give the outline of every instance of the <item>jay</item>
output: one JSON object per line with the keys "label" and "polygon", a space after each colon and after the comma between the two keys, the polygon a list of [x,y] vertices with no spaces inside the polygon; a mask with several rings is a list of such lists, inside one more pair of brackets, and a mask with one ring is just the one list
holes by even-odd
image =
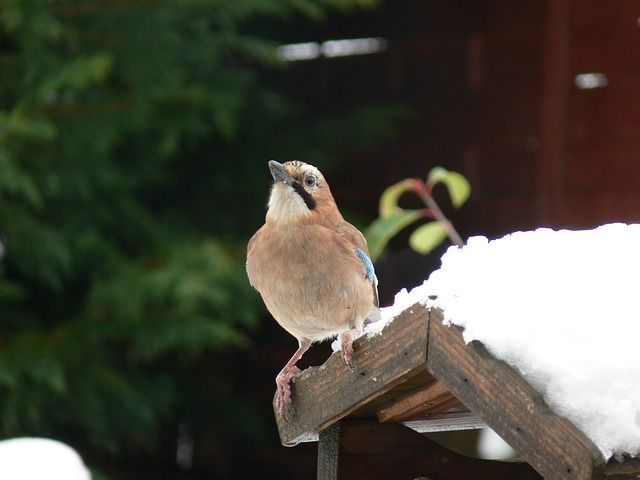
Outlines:
{"label": "jay", "polygon": [[269,167],[273,180],[265,223],[248,242],[246,269],[251,284],[260,294],[269,312],[280,325],[298,340],[299,347],[276,378],[276,409],[283,415],[291,404],[290,380],[301,371],[295,365],[314,341],[318,342],[340,335],[341,355],[348,367],[352,368],[353,341],[361,335],[365,321],[378,315],[377,279],[368,252],[366,241],[362,233],[341,216],[325,178],[316,167],[299,161],[290,161],[282,164],[270,160]]}

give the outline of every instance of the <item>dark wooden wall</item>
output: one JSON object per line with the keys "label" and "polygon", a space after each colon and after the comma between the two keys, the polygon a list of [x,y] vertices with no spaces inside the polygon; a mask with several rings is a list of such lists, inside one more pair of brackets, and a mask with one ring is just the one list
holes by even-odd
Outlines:
{"label": "dark wooden wall", "polygon": [[[636,222],[640,220],[640,24],[640,3],[636,1],[599,2],[595,0],[556,0],[547,2],[487,2],[487,27],[480,35],[485,66],[477,152],[473,149],[472,166],[478,171],[475,186],[481,188],[477,206],[491,216],[484,219],[497,232],[540,225],[560,227],[588,227],[612,221]],[[578,88],[574,78],[580,73],[601,73],[607,76],[608,85],[589,90]]]}
{"label": "dark wooden wall", "polygon": [[[640,3],[636,0],[429,0],[396,0],[379,12],[326,23],[322,28],[300,34],[300,39],[321,39],[379,35],[390,40],[386,54],[301,62],[289,74],[289,87],[306,99],[313,97],[320,109],[329,105],[335,111],[349,104],[371,101],[399,101],[411,106],[417,117],[407,124],[397,141],[377,151],[355,154],[346,151],[341,165],[332,170],[337,199],[367,213],[374,213],[376,200],[384,186],[406,176],[422,176],[435,164],[462,170],[472,180],[474,195],[464,214],[455,218],[464,233],[498,234],[543,225],[561,227],[588,227],[609,221],[640,221]],[[598,72],[608,76],[607,87],[583,91],[575,85],[576,74]]]}
{"label": "dark wooden wall", "polygon": [[571,75],[582,72],[602,72],[609,78],[609,85],[601,89],[579,90],[573,84],[566,100],[568,119],[566,130],[566,172],[564,183],[563,221],[570,224],[587,225],[613,220],[640,222],[640,2],[632,0],[617,0],[613,2],[601,2],[594,0],[574,0],[571,4],[570,28],[571,38],[569,62]]}
{"label": "dark wooden wall", "polygon": [[[471,121],[472,141],[466,146],[463,171],[471,178],[475,192],[467,225],[470,231],[494,234],[541,225],[559,227],[588,227],[612,221],[638,222],[640,216],[640,2],[632,0],[605,2],[595,0],[485,1],[484,22],[479,30],[468,32],[468,86],[473,91],[478,115]],[[592,72],[604,74],[608,80],[607,86],[589,90],[577,88],[575,75]]]}

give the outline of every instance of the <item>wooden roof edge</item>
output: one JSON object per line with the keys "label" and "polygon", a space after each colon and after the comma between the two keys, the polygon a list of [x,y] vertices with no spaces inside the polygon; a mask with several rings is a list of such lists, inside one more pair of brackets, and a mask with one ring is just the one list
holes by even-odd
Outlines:
{"label": "wooden roof edge", "polygon": [[[487,428],[488,426],[485,421],[469,411],[464,413],[448,414],[449,413],[435,415],[431,416],[427,419],[393,422],[391,423],[399,423],[418,433],[434,433],[455,431],[472,430]],[[320,432],[310,432],[297,438],[297,443],[317,442],[319,439]]]}
{"label": "wooden roof edge", "polygon": [[493,357],[479,341],[465,344],[460,327],[443,325],[443,312],[434,308],[430,313],[430,322],[427,369],[473,412],[490,426],[545,478],[556,479],[583,479],[602,478],[606,461],[597,446],[571,422],[553,412],[544,401],[541,395],[513,369],[504,362]]}
{"label": "wooden roof edge", "polygon": [[427,354],[428,310],[417,304],[408,308],[386,326],[382,334],[365,335],[354,342],[353,372],[345,365],[339,352],[334,353],[322,366],[308,368],[292,381],[292,408],[282,417],[273,407],[282,445],[291,446],[316,438],[319,432],[353,412],[363,405],[386,392],[413,375],[426,369]]}
{"label": "wooden roof edge", "polygon": [[[479,341],[465,344],[460,327],[443,325],[443,312],[416,304],[404,311],[385,328],[382,334],[361,337],[354,344],[354,371],[347,368],[337,351],[322,366],[309,368],[292,381],[292,409],[283,417],[274,410],[282,445],[291,446],[301,442],[318,440],[318,433],[372,401],[383,395],[397,385],[422,372],[428,372],[458,398],[479,420],[472,422],[471,427],[485,422],[501,436],[546,479],[591,479],[616,478],[621,468],[631,468],[626,464],[607,463],[596,445],[571,422],[552,411],[537,391],[518,373],[504,362],[493,357]],[[414,409],[425,403],[442,401],[440,388],[431,388],[426,384],[410,392],[405,391],[386,405],[391,408],[377,410],[380,418],[387,414],[389,421],[401,421],[408,426],[414,426],[403,417],[403,408]]]}
{"label": "wooden roof edge", "polygon": [[638,457],[629,457],[625,458],[621,461],[619,461],[614,458],[610,459],[606,466],[604,473],[606,479],[617,480],[636,479],[640,478],[640,456]]}

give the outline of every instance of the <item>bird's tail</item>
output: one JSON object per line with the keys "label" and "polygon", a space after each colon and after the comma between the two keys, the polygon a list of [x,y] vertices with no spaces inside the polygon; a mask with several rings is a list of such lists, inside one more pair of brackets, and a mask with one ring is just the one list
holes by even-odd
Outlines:
{"label": "bird's tail", "polygon": [[372,323],[378,322],[381,318],[381,315],[380,308],[376,306],[374,306],[364,321],[363,325],[366,326]]}

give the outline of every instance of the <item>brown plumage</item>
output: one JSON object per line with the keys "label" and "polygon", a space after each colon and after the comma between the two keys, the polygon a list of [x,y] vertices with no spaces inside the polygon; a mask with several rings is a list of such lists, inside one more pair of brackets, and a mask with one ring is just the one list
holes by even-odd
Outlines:
{"label": "brown plumage", "polygon": [[343,359],[351,366],[352,342],[362,333],[364,319],[377,310],[377,281],[370,262],[364,237],[356,228],[344,220],[336,205],[328,185],[320,172],[313,166],[296,161],[284,163],[268,162],[275,179],[265,223],[249,241],[247,253],[247,271],[251,284],[259,291],[268,310],[279,324],[299,341],[299,349],[276,378],[277,389],[276,406],[282,413],[290,402],[289,380],[299,372],[295,364],[312,343],[340,335]]}

